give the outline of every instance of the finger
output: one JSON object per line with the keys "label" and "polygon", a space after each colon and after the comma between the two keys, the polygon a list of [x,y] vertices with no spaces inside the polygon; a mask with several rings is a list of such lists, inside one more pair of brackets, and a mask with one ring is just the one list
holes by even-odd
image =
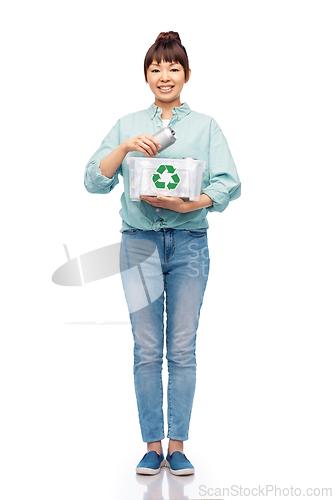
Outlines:
{"label": "finger", "polygon": [[139,147],[141,152],[143,152],[146,156],[150,158],[154,156],[154,154],[150,147],[143,142],[140,142],[140,144],[138,144],[138,148]]}
{"label": "finger", "polygon": [[161,148],[161,144],[159,142],[155,137],[149,135],[145,135],[145,140],[147,143],[155,153],[156,154],[158,154],[158,149]]}
{"label": "finger", "polygon": [[146,201],[151,204],[154,203],[158,203],[156,199],[156,197],[144,196],[140,196],[140,198],[144,200],[145,201]]}
{"label": "finger", "polygon": [[154,156],[158,154],[158,150],[154,143],[145,139],[145,140],[144,144],[148,151],[151,151],[152,155]]}
{"label": "finger", "polygon": [[157,138],[153,136],[148,134],[144,134],[144,136],[156,145],[156,147],[161,147],[161,145]]}
{"label": "finger", "polygon": [[156,207],[160,207],[160,205],[155,202],[147,200],[142,200],[144,201],[152,206]]}
{"label": "finger", "polygon": [[137,151],[143,154],[147,157],[151,158],[151,157],[147,151],[143,148],[141,146],[137,145],[135,149],[135,151]]}

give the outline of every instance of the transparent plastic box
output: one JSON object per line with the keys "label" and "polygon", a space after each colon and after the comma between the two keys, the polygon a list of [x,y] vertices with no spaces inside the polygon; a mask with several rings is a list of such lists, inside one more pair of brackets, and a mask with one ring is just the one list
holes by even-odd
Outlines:
{"label": "transparent plastic box", "polygon": [[193,201],[198,201],[200,196],[202,176],[206,164],[205,161],[190,158],[180,159],[156,158],[130,157],[127,160],[129,166],[130,188],[130,198],[134,201],[140,201],[140,195],[157,196],[174,196],[184,198]]}

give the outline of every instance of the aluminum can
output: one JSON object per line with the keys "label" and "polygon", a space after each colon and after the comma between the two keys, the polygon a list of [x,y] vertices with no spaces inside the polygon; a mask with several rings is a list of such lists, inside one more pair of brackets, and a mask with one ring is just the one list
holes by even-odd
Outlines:
{"label": "aluminum can", "polygon": [[164,150],[168,147],[175,143],[177,139],[175,132],[171,127],[166,127],[164,128],[153,135],[159,142],[161,144],[161,148],[158,149],[159,153]]}

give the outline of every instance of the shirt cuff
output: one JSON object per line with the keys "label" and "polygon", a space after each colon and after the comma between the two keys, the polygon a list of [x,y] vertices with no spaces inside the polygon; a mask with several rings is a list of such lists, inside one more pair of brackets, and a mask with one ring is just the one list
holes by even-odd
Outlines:
{"label": "shirt cuff", "polygon": [[211,212],[215,211],[219,212],[223,212],[227,207],[229,203],[230,199],[228,193],[221,192],[217,192],[212,186],[207,186],[202,192],[211,198],[213,202],[213,206],[207,207],[206,208],[207,211]]}
{"label": "shirt cuff", "polygon": [[112,190],[118,182],[118,176],[116,172],[113,177],[109,178],[101,173],[100,166],[101,160],[93,160],[90,164],[86,170],[85,175],[85,186],[88,191],[92,193],[102,192],[108,192]]}

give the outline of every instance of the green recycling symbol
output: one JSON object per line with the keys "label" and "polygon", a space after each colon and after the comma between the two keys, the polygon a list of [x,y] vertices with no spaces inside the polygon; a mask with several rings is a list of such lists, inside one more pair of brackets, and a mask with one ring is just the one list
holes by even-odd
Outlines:
{"label": "green recycling symbol", "polygon": [[169,191],[176,189],[181,180],[179,176],[176,172],[176,168],[171,165],[160,165],[152,176],[152,181],[154,182],[156,189],[165,189],[166,186]]}

